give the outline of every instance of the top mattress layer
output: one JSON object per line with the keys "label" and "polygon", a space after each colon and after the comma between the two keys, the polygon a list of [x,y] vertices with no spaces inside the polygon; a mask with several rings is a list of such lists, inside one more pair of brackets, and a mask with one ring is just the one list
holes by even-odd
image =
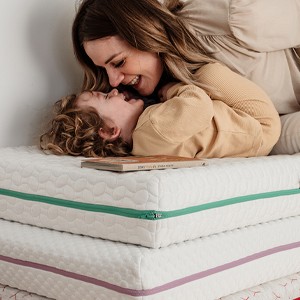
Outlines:
{"label": "top mattress layer", "polygon": [[202,167],[132,172],[123,174],[111,172],[80,168],[80,158],[46,155],[34,147],[0,148],[0,217],[6,219],[48,228],[141,245],[154,248],[166,246],[170,244],[236,228],[300,214],[299,197],[300,155],[291,155],[250,158],[215,159],[207,160],[207,166]]}

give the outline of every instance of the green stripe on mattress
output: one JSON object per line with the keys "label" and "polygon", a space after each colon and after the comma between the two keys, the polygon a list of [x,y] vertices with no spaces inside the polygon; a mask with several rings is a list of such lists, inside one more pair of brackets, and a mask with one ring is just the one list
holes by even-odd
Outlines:
{"label": "green stripe on mattress", "polygon": [[300,189],[293,189],[276,191],[254,194],[230,198],[218,201],[185,208],[176,210],[168,211],[142,210],[138,210],[127,208],[116,207],[112,206],[80,202],[33,194],[26,193],[0,188],[0,195],[4,195],[9,197],[18,198],[24,200],[54,205],[87,211],[104,213],[122,216],[132,218],[137,218],[151,220],[163,219],[175,217],[198,212],[220,207],[251,201],[290,195],[300,194]]}

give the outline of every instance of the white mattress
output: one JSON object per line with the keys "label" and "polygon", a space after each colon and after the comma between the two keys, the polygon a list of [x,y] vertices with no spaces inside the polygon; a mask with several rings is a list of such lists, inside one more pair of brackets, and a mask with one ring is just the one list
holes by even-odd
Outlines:
{"label": "white mattress", "polygon": [[299,187],[300,167],[300,155],[275,156],[254,158],[218,159],[208,160],[208,166],[192,168],[131,172],[126,174],[80,168],[80,158],[46,155],[34,147],[0,148],[0,218],[53,229],[156,248],[224,231],[290,216],[300,215],[300,191]]}
{"label": "white mattress", "polygon": [[[278,279],[261,284],[257,286],[246,289],[238,292],[231,295],[220,298],[217,300],[259,300],[282,299],[292,299],[299,300],[300,292],[300,272]],[[32,293],[7,286],[0,284],[0,300],[25,300],[46,300],[52,300],[49,298],[37,295]],[[98,296],[98,299],[101,300],[101,296]]]}
{"label": "white mattress", "polygon": [[300,272],[300,217],[291,217],[279,220],[247,227],[181,243],[158,249],[152,249],[140,246],[104,240],[25,225],[19,223],[0,220],[0,283],[6,285],[58,300],[72,299],[131,300],[174,300],[178,299],[201,300],[218,299],[267,282]]}

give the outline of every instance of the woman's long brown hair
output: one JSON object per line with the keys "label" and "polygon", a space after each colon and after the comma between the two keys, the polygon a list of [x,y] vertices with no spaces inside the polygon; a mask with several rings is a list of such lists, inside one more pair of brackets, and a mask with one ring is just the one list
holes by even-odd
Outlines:
{"label": "woman's long brown hair", "polygon": [[163,4],[155,0],[82,0],[73,24],[72,33],[74,51],[77,58],[84,70],[84,80],[82,88],[85,90],[96,89],[106,91],[110,88],[107,75],[105,70],[94,65],[90,58],[86,54],[83,47],[84,42],[111,36],[118,35],[128,42],[132,46],[139,50],[159,53],[164,66],[165,72],[176,80],[189,84],[194,84],[205,89],[197,79],[195,73],[202,66],[210,62],[215,62],[215,60],[205,55],[195,35],[189,29],[188,21],[180,14],[181,9],[183,5],[180,0],[168,0]]}

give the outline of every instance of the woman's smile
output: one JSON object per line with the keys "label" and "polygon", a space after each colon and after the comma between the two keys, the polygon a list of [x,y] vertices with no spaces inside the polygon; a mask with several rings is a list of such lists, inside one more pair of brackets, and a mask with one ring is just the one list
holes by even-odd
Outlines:
{"label": "woman's smile", "polygon": [[157,53],[141,51],[133,47],[125,40],[118,36],[110,36],[110,37],[88,41],[84,42],[84,49],[94,64],[105,69],[112,87],[118,87],[120,84],[132,86],[140,95],[145,96],[151,95],[159,82],[163,72],[163,65],[161,60]]}

